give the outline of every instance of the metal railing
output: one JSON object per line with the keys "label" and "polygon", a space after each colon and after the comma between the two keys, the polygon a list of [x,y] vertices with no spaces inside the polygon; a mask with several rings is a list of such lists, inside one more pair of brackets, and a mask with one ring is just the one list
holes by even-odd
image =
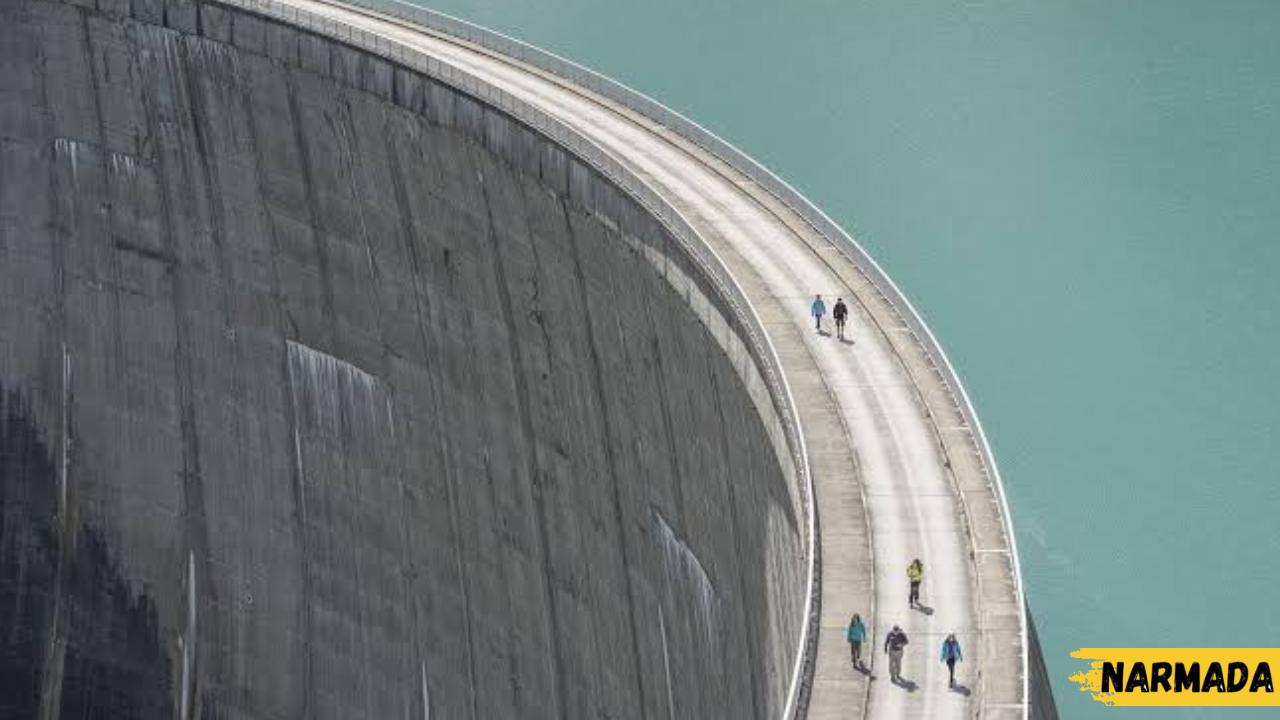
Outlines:
{"label": "metal railing", "polygon": [[[677,210],[646,181],[602,147],[543,110],[455,66],[373,32],[300,9],[280,0],[213,0],[219,4],[251,11],[352,45],[443,82],[493,106],[533,128],[597,170],[633,198],[668,230],[728,306],[771,396],[795,470],[805,521],[806,592],[800,642],[788,692],[785,718],[802,717],[816,649],[820,574],[814,493],[807,450],[801,435],[796,406],[776,351],[756,311],[726,265]],[[520,59],[568,79],[604,78],[562,59],[500,35],[438,13],[410,5],[374,0],[362,0],[345,4],[371,9]],[[662,107],[648,100],[656,111]]]}

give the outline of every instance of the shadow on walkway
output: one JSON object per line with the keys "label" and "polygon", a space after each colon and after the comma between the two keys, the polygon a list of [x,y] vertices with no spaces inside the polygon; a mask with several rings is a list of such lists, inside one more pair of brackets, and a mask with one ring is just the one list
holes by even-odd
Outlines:
{"label": "shadow on walkway", "polygon": [[914,692],[919,688],[918,684],[911,680],[899,677],[900,678],[892,683],[910,692]]}

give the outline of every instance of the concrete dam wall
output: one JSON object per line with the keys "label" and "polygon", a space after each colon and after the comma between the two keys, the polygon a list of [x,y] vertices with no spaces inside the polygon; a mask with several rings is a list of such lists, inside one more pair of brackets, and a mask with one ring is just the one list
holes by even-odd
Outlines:
{"label": "concrete dam wall", "polygon": [[0,635],[0,718],[778,718],[786,703],[805,605],[803,503],[777,412],[729,309],[671,236],[636,204],[558,146],[476,99],[332,41],[210,2],[0,0]]}

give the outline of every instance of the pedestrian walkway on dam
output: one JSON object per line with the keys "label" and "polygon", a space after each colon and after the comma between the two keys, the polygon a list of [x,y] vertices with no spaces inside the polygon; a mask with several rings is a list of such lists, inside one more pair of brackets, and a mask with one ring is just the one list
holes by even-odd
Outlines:
{"label": "pedestrian walkway on dam", "polygon": [[[318,0],[286,0],[295,9],[339,21],[420,52],[537,107],[594,141],[652,186],[677,209],[726,264],[766,326],[795,399],[812,468],[821,545],[821,611],[818,644],[808,716],[817,720],[863,716],[874,718],[1024,718],[1024,647],[1011,541],[1005,534],[998,495],[984,467],[978,445],[950,390],[907,325],[858,266],[790,208],[727,163],[657,123],[554,76],[470,45],[384,16]],[[810,305],[816,295],[848,302],[845,339],[815,332]],[[872,665],[869,675],[852,669],[844,631],[853,613],[861,614],[869,629],[863,657]],[[902,663],[902,683],[890,683],[883,640],[895,624],[911,638]],[[967,650],[952,689],[937,648],[953,632]],[[918,556],[926,568],[919,607],[908,603],[907,565]]]}

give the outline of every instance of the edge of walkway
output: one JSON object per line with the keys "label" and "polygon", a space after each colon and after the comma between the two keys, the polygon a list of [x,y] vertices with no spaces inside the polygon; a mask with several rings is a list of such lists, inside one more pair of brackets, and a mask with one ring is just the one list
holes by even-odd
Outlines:
{"label": "edge of walkway", "polygon": [[[921,316],[880,266],[850,235],[798,191],[731,144],[642,93],[552,53],[491,30],[451,16],[399,0],[335,0],[339,4],[376,12],[474,45],[525,64],[616,103],[656,123],[718,159],[753,182],[844,255],[901,320],[943,384],[954,407],[968,425],[984,471],[996,499],[1010,558],[1017,607],[1022,660],[1021,717],[1030,716],[1028,619],[1015,537],[1001,477],[982,426],[956,371]],[[780,373],[768,379],[778,400],[789,407],[791,417],[781,418],[793,458],[803,475],[800,490],[808,495],[806,513],[809,519],[809,584],[804,624],[788,697],[787,718],[803,718],[816,659],[818,610],[821,567],[815,560],[821,549],[806,448],[796,428],[798,414],[785,377]],[[663,222],[697,236],[659,195],[592,143],[550,120],[545,126],[534,125],[571,150],[578,153],[608,175],[627,177],[638,189],[639,199]],[[776,352],[751,304],[745,299],[724,264],[706,244],[696,251],[713,256],[709,260],[730,287],[721,287],[746,316],[748,329],[766,353],[765,363],[772,372],[780,368]],[[524,103],[482,86],[475,78],[437,63],[432,74],[506,110]],[[337,28],[312,24],[302,13],[272,12],[273,0],[220,0],[230,4],[293,20],[301,27],[332,31]],[[395,60],[403,60],[389,43],[376,36],[349,30],[347,40]]]}

